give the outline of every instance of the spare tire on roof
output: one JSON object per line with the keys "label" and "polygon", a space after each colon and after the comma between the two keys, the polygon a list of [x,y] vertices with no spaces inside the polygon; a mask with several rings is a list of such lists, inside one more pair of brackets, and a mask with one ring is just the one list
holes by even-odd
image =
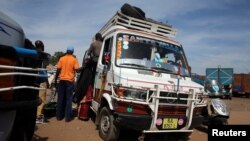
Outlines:
{"label": "spare tire on roof", "polygon": [[132,6],[127,3],[125,3],[121,8],[121,12],[126,15],[129,16],[133,17],[138,19],[145,20],[145,12],[139,8],[134,6]]}

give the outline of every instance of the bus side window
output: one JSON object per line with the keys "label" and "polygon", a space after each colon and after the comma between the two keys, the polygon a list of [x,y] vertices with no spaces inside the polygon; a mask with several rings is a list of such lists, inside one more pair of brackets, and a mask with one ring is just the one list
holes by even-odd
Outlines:
{"label": "bus side window", "polygon": [[112,43],[113,37],[106,39],[105,41],[102,57],[102,64],[105,65],[106,63],[110,61],[111,57],[111,53]]}

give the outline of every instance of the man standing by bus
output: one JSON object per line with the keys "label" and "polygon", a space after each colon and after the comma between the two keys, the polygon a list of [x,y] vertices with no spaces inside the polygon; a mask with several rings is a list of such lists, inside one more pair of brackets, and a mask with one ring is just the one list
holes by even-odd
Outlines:
{"label": "man standing by bus", "polygon": [[[37,116],[36,123],[42,123],[46,120],[45,119],[43,111],[46,100],[46,96],[47,92],[46,88],[48,88],[49,86],[48,78],[46,77],[40,77],[36,80],[36,84],[40,86],[40,88],[44,88],[46,89],[43,89],[39,90],[39,96],[42,102],[38,107],[37,110]],[[41,40],[37,40],[35,43],[35,47],[38,48],[36,49],[43,52],[44,50],[44,45],[42,41]],[[47,70],[41,70],[43,71],[39,71],[38,74],[47,76]],[[49,63],[47,62],[42,62],[41,67],[42,68],[46,68],[46,65]]]}
{"label": "man standing by bus", "polygon": [[78,62],[75,56],[73,56],[74,48],[75,47],[69,46],[67,49],[66,54],[62,57],[60,58],[58,63],[57,66],[57,70],[55,78],[55,84],[57,83],[57,79],[59,75],[59,79],[58,90],[57,111],[56,115],[57,119],[58,120],[62,120],[65,116],[65,121],[68,122],[72,120],[72,102],[73,94],[75,73],[78,68],[79,67]]}

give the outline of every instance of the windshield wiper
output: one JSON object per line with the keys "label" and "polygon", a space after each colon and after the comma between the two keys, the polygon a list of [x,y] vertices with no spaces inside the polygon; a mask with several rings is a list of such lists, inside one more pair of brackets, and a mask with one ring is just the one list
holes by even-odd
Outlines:
{"label": "windshield wiper", "polygon": [[134,66],[138,67],[145,68],[146,66],[138,64],[132,63],[122,63],[119,65],[127,65]]}
{"label": "windshield wiper", "polygon": [[171,70],[164,68],[152,67],[149,69],[155,70],[159,70],[165,72],[174,74],[175,73]]}

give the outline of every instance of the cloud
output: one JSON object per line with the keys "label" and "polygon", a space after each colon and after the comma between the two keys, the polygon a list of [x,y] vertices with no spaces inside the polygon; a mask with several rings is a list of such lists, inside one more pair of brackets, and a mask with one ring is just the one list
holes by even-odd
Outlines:
{"label": "cloud", "polygon": [[183,46],[194,72],[200,73],[204,73],[207,67],[215,67],[219,65],[227,67],[234,67],[237,72],[250,72],[250,65],[249,67],[250,58],[247,53],[250,52],[250,43],[249,39],[250,31],[250,21],[248,17],[250,16],[249,4],[248,0],[235,1],[227,0],[220,0],[222,1],[212,0],[208,1],[204,0],[177,0],[173,1],[169,0],[158,0],[154,1],[136,0],[122,0],[118,1],[110,0],[73,0],[55,0],[51,1],[47,0],[11,0],[0,0],[0,9],[18,22],[22,26],[27,37],[33,41],[39,39],[44,41],[46,46],[45,50],[53,55],[55,51],[65,51],[67,46],[71,45],[75,46],[75,53],[80,63],[85,51],[89,46],[95,33],[99,31],[102,26],[107,22],[125,2],[143,9],[147,17],[162,21],[167,22],[178,29],[177,39]]}

